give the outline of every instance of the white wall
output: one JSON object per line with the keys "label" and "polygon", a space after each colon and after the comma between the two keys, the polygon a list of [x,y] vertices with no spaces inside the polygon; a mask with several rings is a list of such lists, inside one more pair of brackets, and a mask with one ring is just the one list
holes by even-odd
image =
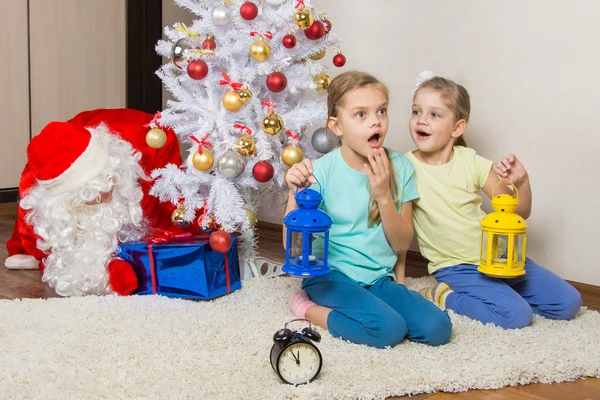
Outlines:
{"label": "white wall", "polygon": [[80,112],[100,108],[111,108],[126,107],[126,0],[87,1],[75,0],[29,0],[29,6],[31,125],[32,135],[36,135],[50,122],[55,120],[64,121],[72,118]]}
{"label": "white wall", "polygon": [[[164,27],[168,26],[171,27],[177,23],[185,23],[189,28],[192,24],[195,16],[190,11],[175,4],[173,0],[162,0],[162,26]],[[172,98],[170,93],[163,84],[162,90],[163,109],[167,107],[167,101]],[[163,64],[171,61],[165,57],[162,57]],[[164,28],[163,30],[162,40],[166,40],[168,39],[164,33]]]}
{"label": "white wall", "polygon": [[[416,75],[427,68],[465,85],[472,96],[472,117],[466,135],[469,145],[486,157],[494,160],[513,151],[523,162],[531,176],[534,200],[532,217],[528,221],[528,253],[533,259],[567,279],[600,286],[599,260],[600,190],[598,161],[600,157],[600,28],[598,21],[600,2],[593,0],[510,0],[506,1],[462,0],[372,0],[368,2],[341,0],[320,0],[313,3],[326,7],[334,28],[340,36],[348,64],[342,69],[330,68],[331,74],[351,69],[364,70],[373,73],[389,85],[392,97],[390,112],[391,123],[386,145],[392,149],[405,152],[414,147],[407,130],[411,92]],[[264,206],[259,213],[260,220],[281,223],[283,208],[273,215]],[[325,59],[330,60],[335,52],[331,49]]]}

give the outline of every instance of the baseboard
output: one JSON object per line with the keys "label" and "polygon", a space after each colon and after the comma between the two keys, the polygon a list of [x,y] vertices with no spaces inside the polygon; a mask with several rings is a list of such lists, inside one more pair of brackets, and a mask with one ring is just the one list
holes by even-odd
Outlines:
{"label": "baseboard", "polygon": [[583,305],[600,311],[600,286],[591,285],[589,284],[572,281],[566,280],[580,292],[583,301]]}
{"label": "baseboard", "polygon": [[[600,286],[598,286],[572,281],[567,281],[580,292],[585,306],[595,309],[600,310]],[[407,266],[410,262],[411,266],[419,269],[423,268],[426,272],[428,262],[418,251],[407,251]],[[278,232],[282,232],[282,225],[268,222],[259,221],[257,224],[258,229]]]}
{"label": "baseboard", "polygon": [[18,189],[16,188],[9,188],[5,189],[0,189],[0,203],[6,203],[17,202],[18,198]]}
{"label": "baseboard", "polygon": [[281,224],[277,224],[268,222],[261,221],[257,221],[256,225],[257,229],[270,230],[268,231],[282,232],[283,228]]}

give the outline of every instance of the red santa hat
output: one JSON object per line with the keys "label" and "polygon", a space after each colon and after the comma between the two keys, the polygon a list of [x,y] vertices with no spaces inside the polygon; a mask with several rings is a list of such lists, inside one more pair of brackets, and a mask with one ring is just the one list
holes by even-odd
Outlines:
{"label": "red santa hat", "polygon": [[51,122],[40,133],[32,139],[27,149],[28,165],[39,184],[54,194],[60,194],[68,192],[91,180],[100,174],[106,166],[108,161],[108,136],[97,132],[96,129],[87,129],[68,122]]}

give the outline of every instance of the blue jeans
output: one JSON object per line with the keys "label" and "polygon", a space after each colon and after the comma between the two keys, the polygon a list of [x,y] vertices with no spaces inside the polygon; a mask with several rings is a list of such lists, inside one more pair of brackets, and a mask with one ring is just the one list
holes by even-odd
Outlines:
{"label": "blue jeans", "polygon": [[321,277],[304,279],[302,287],[316,304],[333,309],[328,315],[327,326],[332,335],[359,344],[365,344],[379,348],[398,345],[405,337],[410,340],[431,345],[443,345],[450,341],[452,325],[448,314],[415,292],[407,289],[404,285],[396,283],[392,277],[384,276],[368,287],[362,287],[339,271],[333,271],[329,274]]}
{"label": "blue jeans", "polygon": [[558,276],[527,258],[525,265],[526,274],[519,277],[508,279],[500,279],[489,277],[477,271],[477,265],[463,264],[442,268],[434,273],[436,279],[449,285],[454,292],[449,294],[446,298],[446,308],[452,310],[458,314],[486,323],[492,323],[506,329],[520,328],[528,325],[531,321],[533,313],[552,319],[565,320],[573,318],[578,312],[582,303],[580,293],[572,286]]}

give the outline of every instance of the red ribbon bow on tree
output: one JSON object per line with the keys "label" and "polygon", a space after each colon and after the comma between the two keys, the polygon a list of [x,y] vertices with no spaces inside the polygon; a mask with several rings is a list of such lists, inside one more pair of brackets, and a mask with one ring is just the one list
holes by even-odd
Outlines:
{"label": "red ribbon bow on tree", "polygon": [[236,124],[233,125],[234,128],[239,129],[243,132],[244,131],[249,135],[251,135],[253,131],[249,128],[247,126],[236,123]]}
{"label": "red ribbon bow on tree", "polygon": [[303,8],[305,6],[304,1],[305,0],[297,0],[297,3],[295,7],[296,9]]}
{"label": "red ribbon bow on tree", "polygon": [[212,144],[206,140],[210,134],[206,133],[199,141],[195,136],[191,136],[191,139],[197,143],[199,144],[197,152],[200,154],[204,153],[203,152],[203,147],[210,149],[212,148]]}
{"label": "red ribbon bow on tree", "polygon": [[267,37],[268,39],[272,39],[273,36],[271,32],[269,31],[268,31],[263,34],[262,34],[259,32],[254,31],[250,32],[250,35],[253,36]]}
{"label": "red ribbon bow on tree", "polygon": [[297,133],[293,133],[290,131],[286,131],[286,135],[290,137],[293,142],[297,142],[300,138],[300,135]]}
{"label": "red ribbon bow on tree", "polygon": [[223,70],[222,75],[224,79],[222,80],[220,80],[220,85],[230,85],[233,89],[237,91],[243,88],[243,84],[241,83],[236,82],[232,82],[229,76],[228,76]]}
{"label": "red ribbon bow on tree", "polygon": [[275,104],[271,103],[269,98],[267,98],[266,101],[261,102],[261,105],[264,106],[268,107],[268,110],[269,112],[273,109],[277,107]]}

